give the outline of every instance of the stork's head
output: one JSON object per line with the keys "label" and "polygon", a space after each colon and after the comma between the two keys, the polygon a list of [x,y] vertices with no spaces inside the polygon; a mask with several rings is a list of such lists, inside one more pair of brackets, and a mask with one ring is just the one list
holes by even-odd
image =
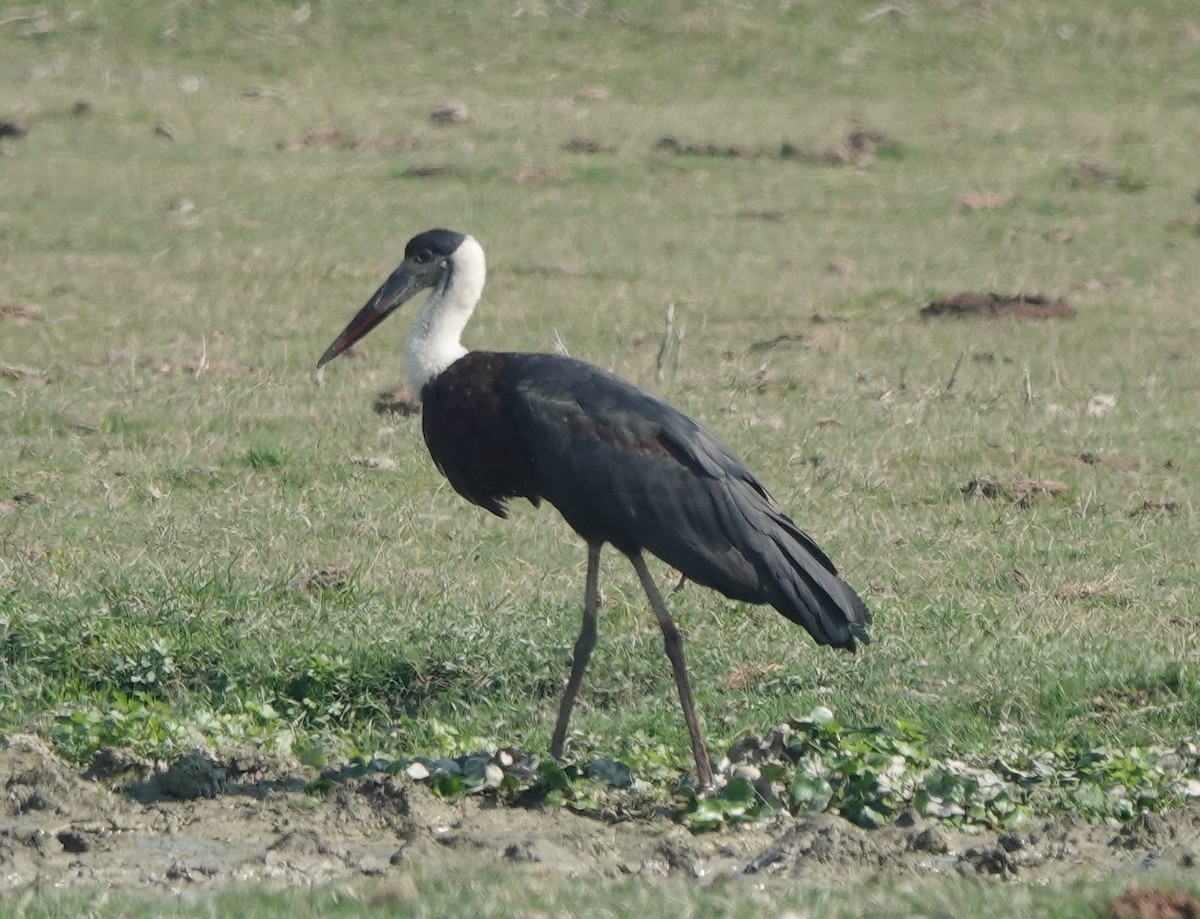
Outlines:
{"label": "stork's head", "polygon": [[429,289],[445,292],[453,279],[456,265],[455,254],[469,237],[454,231],[443,229],[432,229],[419,234],[411,239],[406,246],[404,259],[323,354],[318,363],[321,367],[345,351],[374,328],[391,313],[422,290]]}

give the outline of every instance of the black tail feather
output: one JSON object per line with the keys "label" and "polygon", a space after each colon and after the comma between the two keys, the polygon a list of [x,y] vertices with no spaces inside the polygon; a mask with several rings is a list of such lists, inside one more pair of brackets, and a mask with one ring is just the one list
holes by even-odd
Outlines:
{"label": "black tail feather", "polygon": [[840,577],[834,565],[810,537],[774,506],[770,499],[756,491],[739,489],[735,500],[754,536],[753,546],[760,582],[765,589],[766,600],[787,618],[804,627],[817,642],[853,651],[857,642],[869,643],[868,625],[871,621],[871,612],[850,585]]}

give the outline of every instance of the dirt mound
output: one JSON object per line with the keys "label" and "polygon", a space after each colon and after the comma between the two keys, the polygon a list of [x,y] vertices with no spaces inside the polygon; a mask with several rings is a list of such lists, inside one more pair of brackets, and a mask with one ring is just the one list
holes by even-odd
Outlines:
{"label": "dirt mound", "polygon": [[[408,778],[379,773],[339,781],[319,800],[303,790],[315,776],[299,764],[250,752],[222,758],[194,751],[168,767],[117,751],[102,751],[86,775],[62,762],[37,738],[16,734],[0,752],[0,775],[8,811],[0,828],[0,892],[32,885],[203,891],[249,881],[288,886],[392,875],[418,864],[445,872],[486,868],[577,877],[640,876],[650,881],[670,877],[750,883],[845,882],[859,878],[958,875],[1039,882],[1074,877],[1107,877],[1115,871],[1192,865],[1200,842],[1200,804],[1165,815],[1145,815],[1120,828],[1090,825],[1071,819],[1048,821],[1025,833],[960,832],[909,814],[878,830],[863,830],[836,816],[781,817],[728,831],[694,834],[666,819],[607,822],[558,807],[509,808],[478,795],[447,802]],[[1129,895],[1120,915],[1150,915],[1141,895]]]}
{"label": "dirt mound", "polygon": [[1115,919],[1197,919],[1200,915],[1200,903],[1191,895],[1185,892],[1158,890],[1132,884],[1112,905],[1111,914]]}
{"label": "dirt mound", "polygon": [[962,292],[945,299],[931,302],[919,311],[922,318],[956,318],[977,317],[990,318],[1007,317],[1019,319],[1069,318],[1075,316],[1075,310],[1063,298],[1052,299],[1039,294],[1004,295],[995,293],[982,293]]}
{"label": "dirt mound", "polygon": [[278,143],[278,149],[290,152],[313,149],[326,151],[335,150],[349,150],[387,153],[408,152],[416,148],[416,142],[410,137],[368,137],[346,134],[337,129],[324,127],[311,130],[291,140]]}
{"label": "dirt mound", "polygon": [[958,488],[960,492],[970,497],[979,497],[991,499],[1003,499],[1024,507],[1030,506],[1036,497],[1055,498],[1068,494],[1067,484],[1054,480],[1035,480],[1022,477],[1003,481],[981,478],[972,479]]}

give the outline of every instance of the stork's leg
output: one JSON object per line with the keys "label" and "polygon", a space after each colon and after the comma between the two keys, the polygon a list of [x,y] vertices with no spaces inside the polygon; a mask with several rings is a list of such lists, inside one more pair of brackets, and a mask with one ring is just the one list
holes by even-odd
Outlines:
{"label": "stork's leg", "polygon": [[587,665],[596,641],[597,613],[599,603],[598,576],[601,543],[588,543],[588,549],[583,620],[581,630],[575,644],[571,672],[561,703],[551,745],[551,754],[556,760],[561,758],[566,737],[569,719]]}
{"label": "stork's leg", "polygon": [[673,668],[677,689],[691,741],[701,787],[709,787],[715,784],[711,764],[700,730],[686,668],[682,638],[671,617],[641,553],[637,553],[629,556],[654,611],[664,635],[665,650]]}

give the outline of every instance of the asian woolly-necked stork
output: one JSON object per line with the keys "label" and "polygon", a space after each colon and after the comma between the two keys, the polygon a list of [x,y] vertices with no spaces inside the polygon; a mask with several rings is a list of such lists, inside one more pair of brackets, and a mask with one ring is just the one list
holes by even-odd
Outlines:
{"label": "asian woolly-necked stork", "polygon": [[411,238],[399,265],[320,358],[319,368],[338,356],[419,291],[431,290],[413,325],[407,349],[406,375],[413,392],[421,394],[423,434],[433,461],[461,496],[503,518],[507,501],[516,498],[550,502],[588,545],[583,621],[552,739],[551,755],[561,758],[570,714],[596,639],[599,553],[606,542],[629,557],[662,630],[689,734],[701,787],[713,784],[713,772],[694,708],[681,639],[642,555],[647,551],[680,571],[686,578],[740,601],[770,605],[811,633],[816,642],[853,651],[857,641],[868,642],[869,610],[820,548],[782,512],[755,477],[715,435],[664,402],[590,363],[552,354],[467,351],[460,337],[482,294],[486,274],[484,251],[472,236],[436,228]]}

